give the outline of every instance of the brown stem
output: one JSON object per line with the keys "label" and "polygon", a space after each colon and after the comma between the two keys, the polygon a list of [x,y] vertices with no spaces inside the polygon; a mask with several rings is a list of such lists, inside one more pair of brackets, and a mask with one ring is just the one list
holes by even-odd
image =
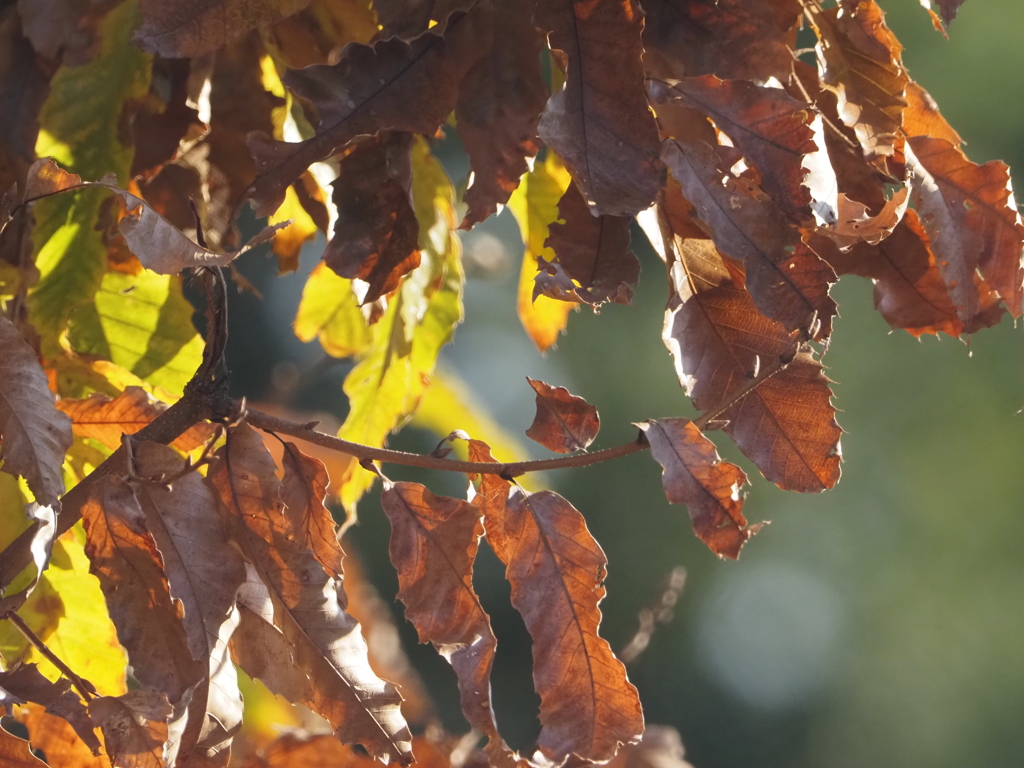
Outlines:
{"label": "brown stem", "polygon": [[1,617],[10,621],[26,639],[36,649],[48,660],[69,680],[79,693],[84,701],[88,702],[94,695],[81,677],[75,673],[57,656],[43,642],[24,622],[16,613],[11,612]]}

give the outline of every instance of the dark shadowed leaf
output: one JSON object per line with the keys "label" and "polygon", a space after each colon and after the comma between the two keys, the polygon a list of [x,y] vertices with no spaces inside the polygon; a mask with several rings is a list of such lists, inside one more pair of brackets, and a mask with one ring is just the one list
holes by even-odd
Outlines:
{"label": "dark shadowed leaf", "polygon": [[743,501],[740,491],[748,482],[746,474],[738,466],[721,460],[714,445],[688,418],[667,418],[644,422],[640,426],[650,443],[652,456],[663,468],[663,487],[670,503],[687,504],[695,534],[718,556],[736,559],[747,540],[759,530],[760,526],[746,527],[747,522],[742,513]]}
{"label": "dark shadowed leaf", "polygon": [[551,96],[539,124],[540,137],[562,156],[594,214],[631,216],[647,208],[656,196],[665,175],[659,156],[659,133],[645,95],[641,37],[644,20],[635,0],[611,0],[596,3],[585,0],[547,0],[538,4],[533,23],[549,32],[549,46],[565,54],[566,86]]}
{"label": "dark shadowed leaf", "polygon": [[[48,74],[37,60],[29,42],[23,37],[18,15],[12,6],[0,12],[0,190],[6,191],[15,183],[22,184],[29,167],[35,158],[35,145],[39,127],[38,115],[48,91]],[[48,18],[43,26],[53,28],[56,20]],[[42,5],[37,1],[30,5]],[[4,220],[0,216],[0,228]]]}
{"label": "dark shadowed leaf", "polygon": [[522,0],[493,0],[495,8],[495,24],[500,33],[495,35],[491,50],[468,73],[460,85],[456,111],[457,129],[470,159],[474,179],[463,197],[468,208],[461,227],[467,229],[495,213],[499,205],[505,204],[528,168],[526,158],[536,155],[539,148],[537,125],[549,94],[540,67],[543,36],[530,20],[535,3]]}
{"label": "dark shadowed leaf", "polygon": [[[559,267],[580,287],[565,283],[567,293],[563,299],[571,301],[577,298],[595,307],[609,301],[622,304],[631,304],[634,286],[639,279],[640,262],[630,250],[629,217],[607,215],[593,216],[577,186],[571,185],[559,201],[558,212],[561,223],[552,223],[549,228],[550,234],[545,244],[557,255]],[[534,292],[534,299],[542,292],[546,295],[554,295],[537,287]]]}
{"label": "dark shadowed leaf", "polygon": [[[934,0],[934,4],[938,7],[942,22],[947,28],[955,18],[960,7],[967,0]],[[921,3],[934,17],[935,13],[932,9],[932,0],[921,0]]]}
{"label": "dark shadowed leaf", "polygon": [[572,754],[584,761],[603,761],[612,758],[621,745],[637,741],[643,731],[643,716],[637,693],[606,640],[597,636],[601,615],[598,605],[603,598],[607,559],[587,528],[583,516],[567,500],[549,491],[531,494],[516,488],[508,502],[501,530],[486,530],[489,543],[506,564],[506,577],[510,583],[512,603],[522,616],[533,641],[533,675],[535,687],[541,698],[539,748],[544,756],[557,764]]}
{"label": "dark shadowed leaf", "polygon": [[15,325],[0,313],[0,456],[3,460],[2,471],[24,477],[39,504],[59,509],[58,500],[65,490],[62,469],[65,455],[73,442],[70,419],[56,409],[46,376],[34,352]]}
{"label": "dark shadowed leaf", "polygon": [[417,629],[421,642],[430,642],[450,663],[458,676],[462,710],[470,724],[489,737],[487,750],[493,765],[513,765],[513,760],[498,731],[491,702],[490,675],[497,643],[488,618],[473,588],[472,575],[480,537],[483,533],[482,512],[478,507],[460,499],[436,496],[419,483],[385,483],[381,504],[391,524],[390,557],[399,575],[399,598],[406,604],[405,616]]}
{"label": "dark shadowed leaf", "polygon": [[[311,689],[301,701],[329,720],[338,738],[347,743],[360,743],[379,758],[407,763],[411,760],[409,731],[399,709],[401,697],[393,685],[378,678],[368,666],[366,645],[357,622],[340,607],[341,583],[328,575],[311,551],[298,545],[293,515],[285,513],[274,463],[258,434],[244,422],[230,429],[227,445],[218,452],[218,460],[208,475],[228,512],[236,519],[245,555],[269,594],[274,620],[290,647],[292,664],[307,675]],[[266,616],[266,600],[253,617]],[[291,677],[286,669],[278,673]]]}
{"label": "dark shadowed leaf", "polygon": [[[71,690],[71,683],[63,677],[54,682],[43,676],[35,664],[28,664],[0,672],[0,706],[5,706],[10,713],[14,704],[32,703],[46,708],[50,715],[63,718],[94,756],[99,754],[100,744],[85,706],[77,694]],[[30,739],[35,740],[30,733]]]}
{"label": "dark shadowed leaf", "polygon": [[364,280],[369,284],[363,303],[369,303],[394,290],[403,276],[419,265],[421,257],[418,245],[419,227],[411,201],[410,134],[399,132],[383,132],[358,143],[340,159],[340,175],[333,185],[332,199],[338,212],[333,235],[323,254],[323,260],[339,276]]}
{"label": "dark shadowed leaf", "polygon": [[159,0],[140,0],[143,21],[134,38],[144,50],[170,58],[193,58],[220,48],[230,41],[260,26],[298,12],[308,4],[309,0],[177,0],[170,2]]}
{"label": "dark shadowed leaf", "polygon": [[597,408],[587,403],[585,399],[572,395],[563,387],[553,387],[542,381],[526,378],[536,393],[536,413],[534,421],[525,434],[531,439],[558,453],[569,453],[586,449],[595,438],[600,428],[600,421]]}
{"label": "dark shadowed leaf", "polygon": [[[837,307],[828,292],[836,277],[831,268],[801,242],[799,234],[773,202],[763,196],[755,197],[739,186],[740,181],[719,169],[721,158],[712,147],[705,144],[688,145],[678,141],[666,141],[664,156],[685,197],[696,208],[696,215],[709,230],[717,248],[726,255],[744,262],[746,270],[746,285],[759,310],[790,330],[807,329],[814,318],[821,322],[817,338],[827,338]],[[723,175],[729,186],[722,184]]]}
{"label": "dark shadowed leaf", "polygon": [[113,764],[119,768],[166,768],[169,762],[165,758],[165,745],[169,736],[168,721],[172,714],[172,709],[165,694],[149,689],[131,690],[119,697],[100,697],[92,700],[89,705],[89,711],[93,721],[104,733],[106,750]]}
{"label": "dark shadowed leaf", "polygon": [[258,216],[268,215],[278,208],[288,186],[313,163],[328,157],[360,135],[371,135],[387,129],[432,135],[455,106],[459,82],[486,51],[492,37],[493,13],[488,2],[481,2],[468,12],[450,18],[443,34],[428,32],[408,43],[398,38],[379,41],[372,46],[350,44],[337,65],[318,65],[287,73],[283,81],[295,94],[315,104],[320,120],[316,137],[300,143],[274,142],[265,135],[253,134],[248,142],[260,174],[248,193],[256,202]]}

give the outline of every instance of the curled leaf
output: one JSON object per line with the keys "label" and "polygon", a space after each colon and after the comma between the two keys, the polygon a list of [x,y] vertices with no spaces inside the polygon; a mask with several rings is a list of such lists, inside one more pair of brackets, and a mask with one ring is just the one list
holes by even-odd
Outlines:
{"label": "curled leaf", "polygon": [[600,421],[597,408],[587,403],[585,399],[572,395],[563,387],[553,387],[541,381],[526,378],[536,393],[536,413],[534,421],[525,434],[531,439],[558,453],[570,453],[585,449],[595,439],[600,427]]}

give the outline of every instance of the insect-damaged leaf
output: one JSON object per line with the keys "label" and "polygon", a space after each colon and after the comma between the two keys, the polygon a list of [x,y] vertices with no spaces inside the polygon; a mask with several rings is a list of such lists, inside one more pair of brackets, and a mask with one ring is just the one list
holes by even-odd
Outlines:
{"label": "insect-damaged leaf", "polygon": [[177,0],[173,2],[158,0],[140,0],[143,22],[135,34],[135,41],[145,50],[169,58],[192,58],[214,51],[233,39],[253,29],[298,12],[308,5],[309,0],[209,0]]}
{"label": "insect-damaged leaf", "polygon": [[542,381],[526,378],[536,393],[536,413],[534,421],[525,434],[531,439],[558,453],[569,453],[586,449],[595,438],[600,428],[600,421],[597,408],[587,403],[585,399],[572,395],[563,387],[553,387]]}
{"label": "insect-damaged leaf", "polygon": [[498,732],[491,703],[490,675],[497,643],[488,618],[473,588],[472,574],[480,537],[483,533],[482,514],[479,508],[463,500],[436,496],[422,485],[406,482],[386,483],[380,502],[392,526],[389,550],[392,564],[397,568],[400,589],[398,596],[406,605],[405,616],[416,627],[421,642],[430,642],[450,663],[458,676],[462,710],[470,724],[489,736],[487,751],[494,765],[512,765],[511,755]]}
{"label": "insect-damaged leaf", "polygon": [[45,708],[51,715],[62,719],[73,728],[78,737],[86,744],[93,755],[99,755],[100,743],[96,736],[86,708],[77,694],[71,690],[71,683],[63,677],[54,682],[43,676],[34,664],[15,666],[6,671],[0,672],[0,706],[6,707],[8,712],[12,711],[12,705],[30,702]]}
{"label": "insect-damaged leaf", "polygon": [[703,143],[687,144],[674,140],[665,142],[664,156],[686,199],[695,207],[697,216],[709,230],[716,246],[726,255],[745,263],[746,285],[758,309],[790,330],[807,330],[815,317],[820,323],[819,339],[828,337],[837,306],[829,295],[830,285],[836,281],[835,271],[802,243],[798,233],[771,200],[739,186],[741,181],[720,169],[721,158],[715,149]]}
{"label": "insect-damaged leaf", "polygon": [[330,576],[312,553],[295,541],[302,531],[295,525],[294,515],[284,511],[275,465],[260,436],[244,422],[229,429],[228,441],[208,475],[225,507],[236,519],[246,556],[271,597],[274,620],[290,647],[294,664],[308,676],[310,691],[302,701],[328,720],[342,742],[362,744],[372,754],[386,761],[411,762],[410,735],[399,709],[401,698],[393,685],[378,678],[368,666],[366,645],[357,623],[343,609],[339,601],[340,581]]}
{"label": "insect-damaged leaf", "polygon": [[372,135],[387,129],[432,135],[455,106],[459,81],[487,50],[493,32],[493,12],[489,2],[483,0],[466,13],[452,15],[442,33],[427,32],[408,43],[399,38],[377,41],[373,46],[349,44],[337,65],[317,65],[285,74],[284,82],[296,95],[315,104],[320,120],[317,136],[300,143],[274,142],[264,135],[253,134],[248,141],[260,174],[249,190],[259,216],[271,214],[284,198],[286,188],[312,164],[329,156],[360,135]]}
{"label": "insect-damaged leaf", "polygon": [[101,697],[92,700],[89,705],[89,711],[93,721],[104,733],[106,749],[112,763],[119,768],[164,768],[174,760],[165,754],[165,745],[169,737],[169,720],[172,716],[173,710],[165,694],[151,689],[131,690],[120,697]]}
{"label": "insect-damaged leaf", "polygon": [[585,0],[550,0],[538,3],[533,22],[549,33],[549,46],[565,53],[566,86],[551,96],[539,124],[540,137],[563,158],[594,214],[631,216],[649,207],[663,182],[664,172],[660,158],[657,126],[646,100],[641,54],[642,14],[634,0],[612,0],[596,3]]}
{"label": "insect-damaged leaf", "polygon": [[333,236],[323,253],[323,261],[339,276],[352,279],[357,278],[369,283],[362,303],[369,303],[394,290],[403,276],[419,265],[421,256],[418,244],[419,227],[411,198],[410,149],[413,136],[400,132],[383,132],[358,143],[340,159],[340,174],[333,185],[332,199],[338,212]]}
{"label": "insect-damaged leaf", "polygon": [[[236,673],[229,660],[227,643],[238,622],[234,595],[246,576],[241,554],[231,545],[214,496],[199,473],[191,472],[174,480],[170,487],[154,482],[136,483],[136,495],[150,531],[163,558],[164,568],[172,596],[181,602],[184,610],[183,622],[192,656],[206,668],[206,673],[192,692],[188,708],[188,721],[179,748],[178,759],[186,759],[195,748],[208,755],[221,751],[241,724],[241,697],[237,685]],[[143,478],[173,477],[181,471],[183,462],[173,448],[144,441],[135,448],[135,470]]]}
{"label": "insect-damaged leaf", "polygon": [[[592,215],[578,188],[572,184],[558,203],[558,214],[563,223],[552,223],[549,228],[550,234],[545,245],[553,250],[558,258],[558,263],[568,277],[579,284],[578,288],[566,282],[565,287],[570,293],[568,300],[578,299],[596,307],[608,301],[629,305],[633,295],[632,287],[639,280],[640,262],[630,250],[629,218],[624,216]],[[535,297],[540,294],[542,287],[539,279],[533,293]]]}
{"label": "insect-damaged leaf", "polygon": [[10,474],[24,476],[39,504],[59,509],[58,500],[65,490],[62,468],[65,455],[73,440],[70,419],[58,412],[46,377],[35,354],[14,324],[0,313],[0,440],[0,456],[3,460],[2,470]]}
{"label": "insect-damaged leaf", "polygon": [[487,521],[487,537],[497,555],[505,562],[512,603],[522,616],[533,641],[534,685],[541,698],[539,748],[545,757],[557,764],[572,754],[584,761],[603,761],[612,758],[620,746],[638,740],[643,731],[643,715],[635,687],[627,680],[625,668],[598,633],[601,616],[598,606],[603,597],[607,558],[588,530],[583,517],[567,500],[549,491],[531,494],[516,489],[507,503],[503,524],[493,529]]}
{"label": "insect-damaged leaf", "polygon": [[760,526],[746,527],[747,522],[742,513],[743,501],[739,491],[749,481],[740,467],[721,460],[714,445],[691,420],[680,418],[667,418],[644,422],[640,425],[651,446],[652,456],[663,468],[663,487],[670,503],[687,504],[695,534],[718,556],[736,559],[747,540],[759,530]]}
{"label": "insect-damaged leaf", "polygon": [[[167,409],[167,404],[151,399],[142,387],[129,386],[115,400],[99,393],[93,393],[86,399],[65,398],[57,403],[57,409],[71,418],[74,434],[95,439],[113,451],[120,447],[122,434],[135,434]],[[171,444],[179,450],[189,452],[204,444],[213,436],[213,428],[209,423],[200,422],[189,429]]]}
{"label": "insect-damaged leaf", "polygon": [[491,49],[467,74],[460,85],[455,111],[458,131],[470,160],[474,177],[464,197],[468,210],[461,225],[465,230],[495,213],[498,206],[506,203],[528,169],[526,158],[536,155],[539,148],[536,126],[549,96],[540,65],[543,36],[532,23],[531,14],[536,3],[519,0],[494,0],[496,33]]}

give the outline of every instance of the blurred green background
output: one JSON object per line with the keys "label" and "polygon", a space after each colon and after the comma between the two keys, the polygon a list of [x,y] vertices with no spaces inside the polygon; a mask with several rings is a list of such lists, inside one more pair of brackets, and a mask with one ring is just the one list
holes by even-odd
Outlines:
{"label": "blurred green background", "polygon": [[[1024,376],[1021,337],[1009,320],[965,343],[893,333],[873,309],[870,283],[848,276],[833,291],[842,312],[826,357],[843,428],[843,479],[834,491],[816,497],[787,494],[766,483],[720,432],[712,435],[724,456],[740,463],[752,477],[747,518],[772,521],[745,549],[739,562],[720,562],[693,536],[685,507],[669,507],[661,491],[659,469],[647,454],[549,477],[550,485],[580,508],[610,560],[603,634],[618,649],[634,634],[639,610],[656,602],[673,567],[683,565],[689,574],[672,622],[658,628],[647,651],[629,668],[651,722],[678,727],[696,768],[1024,766],[1024,471]],[[633,244],[645,267],[633,306],[573,314],[558,347],[543,358],[524,334],[515,315],[515,286],[522,247],[517,227],[507,211],[464,237],[467,263],[466,321],[443,356],[443,367],[462,378],[493,417],[519,436],[533,418],[533,396],[525,375],[562,385],[599,407],[604,426],[595,449],[633,438],[633,420],[692,414],[660,337],[665,294],[664,270],[637,229]],[[1024,169],[1024,8],[1018,0],[968,0],[944,41],[916,0],[882,0],[912,75],[932,93],[978,163],[997,158]],[[289,330],[305,274],[318,259],[323,240],[305,249],[301,274],[277,278],[272,260],[243,262],[242,271],[265,293],[262,302],[247,294],[234,298],[230,358],[239,394],[345,417],[341,382],[350,364],[325,366],[319,344],[301,345]],[[499,637],[494,699],[500,724],[515,748],[528,748],[539,730],[529,673],[530,639],[509,604],[501,567],[490,553],[483,553],[476,582]],[[360,505],[360,525],[350,534],[370,576],[390,603],[398,588],[387,554],[387,526],[374,493]],[[431,689],[447,728],[465,731],[450,669],[403,624],[402,639]],[[390,468],[392,477],[427,482],[436,492],[463,494],[464,479]],[[457,183],[468,171],[454,137],[435,148]],[[391,441],[393,446],[429,452],[438,438],[410,428]]]}

